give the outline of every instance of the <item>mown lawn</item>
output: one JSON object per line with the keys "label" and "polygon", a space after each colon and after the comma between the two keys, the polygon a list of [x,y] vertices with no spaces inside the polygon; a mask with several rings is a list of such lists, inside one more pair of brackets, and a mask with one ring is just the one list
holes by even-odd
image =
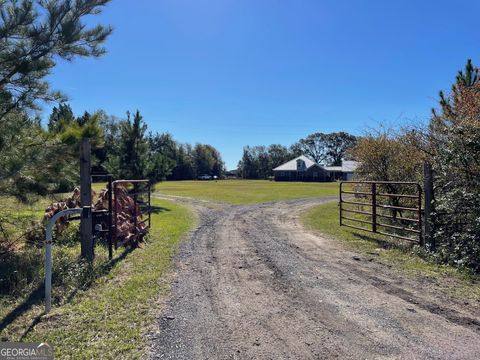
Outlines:
{"label": "mown lawn", "polygon": [[167,181],[156,184],[155,191],[162,194],[181,196],[224,202],[232,204],[249,204],[291,199],[297,198],[318,197],[338,194],[338,183],[319,183],[297,182],[279,182],[264,180],[221,180],[217,181]]}
{"label": "mown lawn", "polygon": [[314,207],[303,214],[303,220],[306,227],[337,240],[346,246],[361,253],[375,254],[377,261],[385,262],[409,276],[418,277],[427,277],[437,281],[442,280],[446,290],[458,296],[480,301],[480,278],[447,265],[434,264],[433,259],[429,259],[420,248],[414,248],[387,238],[385,236],[339,226],[338,202],[331,202]]}
{"label": "mown lawn", "polygon": [[[155,319],[154,311],[157,307],[157,300],[160,295],[168,291],[168,273],[175,250],[180,240],[192,226],[194,219],[189,210],[171,202],[156,199],[152,200],[157,212],[152,215],[152,230],[148,240],[141,248],[124,254],[119,249],[116,255],[118,259],[109,266],[103,268],[104,274],[96,278],[91,286],[85,289],[79,289],[71,294],[71,298],[61,305],[57,304],[49,315],[41,318],[37,324],[31,321],[43,312],[43,304],[37,302],[27,311],[16,318],[14,322],[0,332],[1,341],[30,341],[47,342],[53,345],[56,358],[69,359],[136,359],[143,358],[146,343],[145,332],[148,327]],[[2,308],[2,318],[19,303],[14,302],[10,309]],[[60,289],[53,287],[54,294]]]}

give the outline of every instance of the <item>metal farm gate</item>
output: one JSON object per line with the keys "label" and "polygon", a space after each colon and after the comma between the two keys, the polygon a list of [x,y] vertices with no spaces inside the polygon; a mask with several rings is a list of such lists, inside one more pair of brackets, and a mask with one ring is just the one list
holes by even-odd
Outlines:
{"label": "metal farm gate", "polygon": [[422,188],[418,183],[412,182],[363,181],[346,181],[340,182],[339,199],[339,217],[340,225],[355,229],[379,234],[424,245],[422,218]]}

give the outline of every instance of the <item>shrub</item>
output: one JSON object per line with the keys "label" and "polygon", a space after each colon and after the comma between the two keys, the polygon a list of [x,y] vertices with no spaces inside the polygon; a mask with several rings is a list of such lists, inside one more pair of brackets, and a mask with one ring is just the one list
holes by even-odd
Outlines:
{"label": "shrub", "polygon": [[480,83],[477,76],[478,70],[473,68],[469,62],[464,73],[460,73],[450,95],[441,94],[441,113],[434,112],[431,127],[431,147],[433,151],[433,163],[435,191],[434,234],[438,249],[438,256],[443,261],[480,272]]}

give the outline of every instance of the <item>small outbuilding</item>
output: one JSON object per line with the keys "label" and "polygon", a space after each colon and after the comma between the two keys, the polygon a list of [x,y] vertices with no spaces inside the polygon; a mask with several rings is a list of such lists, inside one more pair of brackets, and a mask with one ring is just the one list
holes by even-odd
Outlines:
{"label": "small outbuilding", "polygon": [[329,174],[326,169],[307,157],[302,155],[283,164],[273,169],[274,177],[275,181],[313,181],[322,182],[329,181]]}

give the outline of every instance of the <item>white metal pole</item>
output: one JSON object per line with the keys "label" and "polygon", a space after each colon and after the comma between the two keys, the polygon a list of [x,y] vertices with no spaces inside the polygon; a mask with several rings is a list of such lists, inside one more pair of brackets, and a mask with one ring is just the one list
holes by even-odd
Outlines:
{"label": "white metal pole", "polygon": [[46,228],[46,238],[45,242],[46,246],[45,257],[45,313],[48,313],[51,309],[51,302],[52,268],[52,238],[53,226],[58,219],[69,214],[82,212],[82,208],[75,208],[63,210],[55,214],[48,222]]}

